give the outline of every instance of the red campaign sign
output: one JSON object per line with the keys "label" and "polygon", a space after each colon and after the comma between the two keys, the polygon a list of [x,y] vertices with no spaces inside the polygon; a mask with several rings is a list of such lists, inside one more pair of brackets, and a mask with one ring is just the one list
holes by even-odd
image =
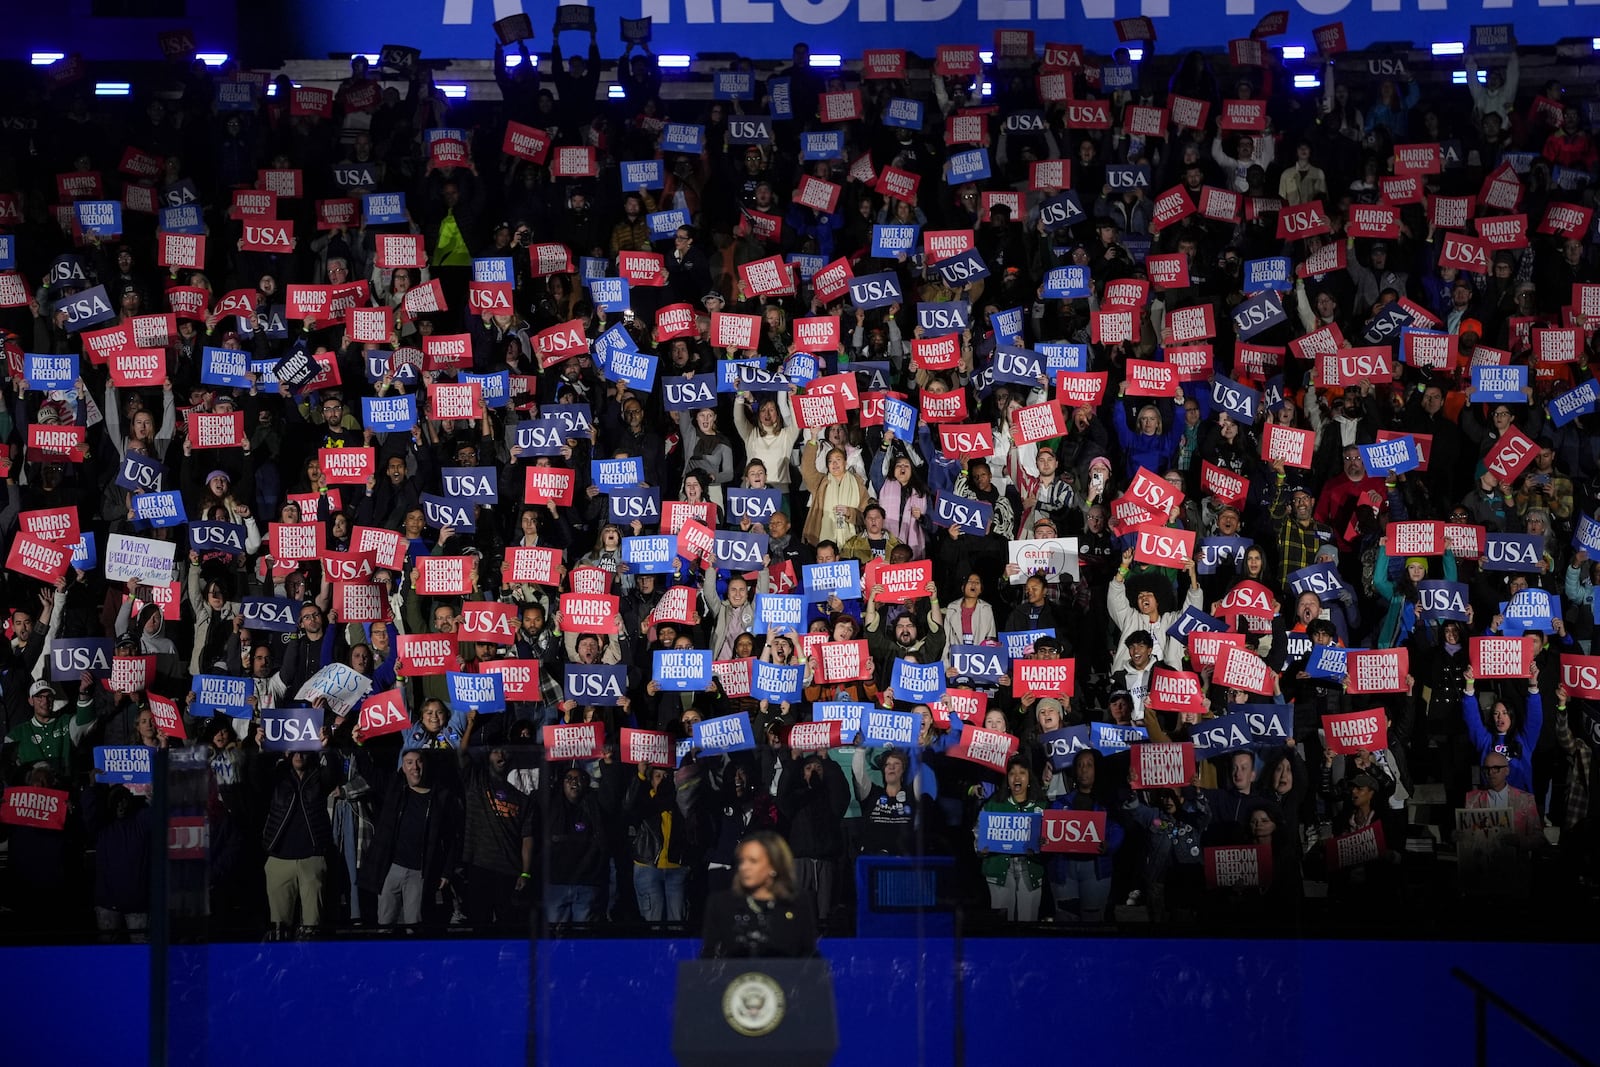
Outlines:
{"label": "red campaign sign", "polygon": [[28,536],[43,541],[73,545],[80,539],[81,534],[78,511],[76,507],[62,507],[21,512],[18,516],[21,531]]}
{"label": "red campaign sign", "polygon": [[1479,237],[1493,250],[1516,250],[1528,247],[1529,242],[1526,215],[1514,215],[1487,217],[1477,217],[1473,221]]}
{"label": "red campaign sign", "polygon": [[841,746],[842,740],[842,723],[838,721],[813,721],[793,724],[789,729],[786,743],[793,752],[805,752],[820,751]]}
{"label": "red campaign sign", "polygon": [[1192,559],[1196,535],[1194,532],[1152,524],[1145,524],[1136,528],[1137,536],[1134,549],[1134,560],[1156,566],[1184,569]]}
{"label": "red campaign sign", "polygon": [[1268,888],[1272,880],[1272,850],[1270,845],[1257,845],[1206,846],[1203,850],[1203,863],[1207,888],[1212,889],[1249,888]]}
{"label": "red campaign sign", "polygon": [[1184,494],[1170,485],[1166,480],[1141,466],[1127,488],[1126,496],[1158,515],[1168,515],[1183,501]]}
{"label": "red campaign sign", "polygon": [[1181,253],[1147,255],[1145,266],[1151,284],[1158,289],[1187,288],[1191,285],[1188,257]]}
{"label": "red campaign sign", "polygon": [[1331,56],[1346,51],[1348,47],[1343,22],[1336,22],[1313,29],[1313,38],[1319,52],[1325,56]]}
{"label": "red campaign sign", "polygon": [[102,179],[98,172],[84,171],[78,172],[57,173],[56,180],[59,201],[65,204],[81,199],[100,199],[103,195]]}
{"label": "red campaign sign", "polygon": [[1259,39],[1253,37],[1229,40],[1228,46],[1230,61],[1236,66],[1252,66],[1259,67],[1263,65],[1264,55],[1264,47]]}
{"label": "red campaign sign", "polygon": [[1240,193],[1214,186],[1203,186],[1197,208],[1201,215],[1212,220],[1229,223],[1237,223],[1242,217],[1243,199]]}
{"label": "red campaign sign", "polygon": [[976,45],[941,45],[937,47],[934,68],[936,74],[944,77],[977,75],[981,69],[981,62]]}
{"label": "red campaign sign", "polygon": [[1281,35],[1287,31],[1289,16],[1289,11],[1276,11],[1263,16],[1251,33],[1252,38],[1263,39]]}
{"label": "red campaign sign", "polygon": [[1246,478],[1206,461],[1202,461],[1200,480],[1203,493],[1214,497],[1221,503],[1229,505],[1238,505],[1243,503],[1248,496],[1250,481]]}
{"label": "red campaign sign", "polygon": [[358,727],[363,739],[403,732],[410,727],[411,721],[406,709],[404,687],[398,687],[385,692],[369,695],[361,704],[358,721]]}
{"label": "red campaign sign", "polygon": [[597,172],[597,161],[596,148],[589,146],[560,146],[555,149],[555,157],[550,165],[551,176],[561,178],[579,178],[594,177]]}
{"label": "red campaign sign", "polygon": [[132,317],[130,321],[132,327],[135,346],[144,349],[161,349],[177,340],[177,329],[176,316],[172,314],[152,313]]}
{"label": "red campaign sign", "polygon": [[698,519],[692,519],[685,522],[677,532],[677,554],[684,559],[693,562],[698,560],[703,563],[709,562],[712,557],[715,534],[709,522],[703,522]]}
{"label": "red campaign sign", "polygon": [[146,689],[148,679],[154,674],[157,656],[151,655],[121,656],[113,656],[111,673],[107,681],[109,690],[118,693],[136,693]]}
{"label": "red campaign sign", "polygon": [[1361,238],[1397,239],[1399,235],[1399,210],[1391,205],[1375,204],[1351,204],[1345,230],[1350,236]]}
{"label": "red campaign sign", "polygon": [[1570,306],[1577,313],[1589,318],[1600,318],[1600,284],[1590,283],[1573,283]]}
{"label": "red campaign sign", "polygon": [[457,640],[455,634],[430,634],[408,635],[403,634],[396,637],[396,652],[403,675],[407,677],[442,675],[459,669],[459,660],[457,654]]}
{"label": "red campaign sign", "polygon": [[1436,143],[1395,145],[1392,151],[1394,159],[1393,170],[1396,175],[1433,175],[1442,173],[1442,155],[1440,145]]}
{"label": "red campaign sign", "polygon": [[920,183],[920,176],[912,172],[886,165],[877,177],[874,188],[881,195],[915,204]]}
{"label": "red campaign sign", "polygon": [[1588,656],[1573,654],[1562,654],[1561,659],[1561,679],[1570,696],[1582,699],[1600,699],[1600,656]]}
{"label": "red campaign sign", "polygon": [[1409,650],[1405,648],[1372,650],[1350,650],[1346,656],[1346,691],[1352,695],[1360,695],[1408,692],[1407,679],[1409,668]]}
{"label": "red campaign sign", "polygon": [[969,418],[965,389],[941,393],[925,391],[920,394],[920,414],[923,421],[928,423],[959,422]]}
{"label": "red campaign sign", "polygon": [[1071,184],[1071,160],[1036,160],[1029,163],[1029,189],[1035,191],[1053,191],[1065,188]]}
{"label": "red campaign sign", "polygon": [[1043,813],[1040,842],[1041,851],[1048,853],[1087,854],[1098,855],[1105,846],[1107,813],[1102,811],[1049,810]]}
{"label": "red campaign sign", "polygon": [[332,118],[334,94],[330,90],[308,87],[293,88],[290,95],[290,114],[294,117],[310,116],[328,118]]}
{"label": "red campaign sign", "polygon": [[1405,558],[1415,556],[1431,556],[1442,555],[1446,547],[1445,532],[1445,523],[1438,521],[1406,521],[1388,523],[1385,535],[1385,552],[1391,558]]}
{"label": "red campaign sign", "polygon": [[388,341],[392,325],[390,308],[363,308],[353,307],[346,310],[344,327],[349,340],[356,343],[382,344]]}
{"label": "red campaign sign", "polygon": [[1080,69],[1084,66],[1083,57],[1083,46],[1076,44],[1046,43],[1043,50],[1042,65],[1047,70],[1069,70]]}
{"label": "red campaign sign", "polygon": [[1372,752],[1387,748],[1387,713],[1381,709],[1369,709],[1342,714],[1322,715],[1322,723],[1326,746],[1332,753],[1349,755],[1365,752]]}
{"label": "red campaign sign", "polygon": [[1065,433],[1065,421],[1062,408],[1055,402],[1047,401],[1037,404],[1013,409],[1010,415],[1011,428],[1014,445],[1025,445],[1061,436]]}
{"label": "red campaign sign", "polygon": [[1116,345],[1126,342],[1138,342],[1140,335],[1140,312],[1133,310],[1098,310],[1091,313],[1091,339],[1095,344]]}
{"label": "red campaign sign", "polygon": [[207,303],[210,295],[206,290],[196,287],[174,287],[167,290],[165,294],[168,305],[175,317],[203,323],[207,315]]}
{"label": "red campaign sign", "polygon": [[297,198],[303,196],[303,176],[300,169],[277,168],[275,169],[258,169],[256,188],[270,191],[280,198]]}
{"label": "red campaign sign", "polygon": [[147,387],[161,385],[167,380],[165,350],[136,348],[115,353],[108,357],[108,370],[111,381],[118,387]]}
{"label": "red campaign sign", "polygon": [[1321,356],[1335,354],[1347,346],[1341,330],[1336,323],[1330,323],[1291,341],[1289,347],[1292,354],[1297,359],[1314,361]]}
{"label": "red campaign sign", "polygon": [[430,391],[430,417],[435,420],[475,420],[481,418],[483,410],[480,382],[462,383],[436,383]]}
{"label": "red campaign sign", "polygon": [[1479,525],[1446,523],[1445,528],[1446,545],[1457,558],[1473,560],[1481,557],[1484,551],[1486,538],[1486,527]]}
{"label": "red campaign sign", "polygon": [[570,358],[587,353],[589,349],[589,342],[586,334],[584,320],[575,319],[546,328],[534,336],[535,347],[541,368],[548,369]]}
{"label": "red campaign sign", "polygon": [[1331,871],[1346,870],[1383,859],[1388,854],[1381,823],[1375,821],[1364,829],[1331,838],[1324,843],[1326,869]]}
{"label": "red campaign sign", "polygon": [[1223,101],[1222,110],[1218,118],[1218,129],[1223,130],[1239,130],[1257,132],[1264,130],[1266,125],[1266,108],[1265,101],[1257,100],[1237,100],[1231,99]]}
{"label": "red campaign sign", "polygon": [[205,259],[206,236],[197,234],[183,234],[158,232],[158,265],[163,266],[198,269],[203,268]]}
{"label": "red campaign sign", "polygon": [[801,429],[822,429],[844,423],[846,419],[846,412],[838,395],[822,395],[798,394],[791,398],[793,408],[797,423]]}
{"label": "red campaign sign", "polygon": [[[551,242],[533,244],[529,247],[530,273],[532,277],[542,277],[559,273],[571,273],[574,269],[571,250],[563,244]],[[625,270],[625,264],[631,260],[638,260],[642,257],[647,258],[655,264],[658,272],[664,271],[662,257],[657,253],[623,252],[619,254],[619,270]],[[659,285],[665,283],[659,281],[635,282],[630,278],[630,283]]]}
{"label": "red campaign sign", "polygon": [[864,80],[896,80],[903,79],[905,75],[907,54],[905,50],[893,49],[869,49],[862,52],[861,75]]}
{"label": "red campaign sign", "polygon": [[531,659],[505,659],[480,662],[481,673],[498,675],[501,679],[505,698],[510,701],[537,701],[541,699],[541,686],[539,661]]}
{"label": "red campaign sign", "polygon": [[1508,160],[1483,180],[1478,200],[1480,205],[1508,212],[1515,211],[1521,202],[1524,191],[1524,186],[1509,160]]}
{"label": "red campaign sign", "polygon": [[1423,204],[1425,194],[1421,179],[1414,176],[1405,177],[1388,177],[1380,179],[1380,196],[1383,203],[1395,205]]}
{"label": "red campaign sign", "polygon": [[189,411],[186,417],[186,429],[191,449],[238,447],[246,441],[243,412],[225,413],[216,413]]}
{"label": "red campaign sign", "polygon": [[620,742],[619,759],[624,765],[633,766],[642,763],[652,766],[671,768],[676,766],[674,741],[669,733],[624,727],[620,731]]}
{"label": "red campaign sign", "polygon": [[871,589],[877,586],[883,586],[876,599],[884,603],[904,603],[928,596],[927,586],[933,579],[932,562],[924,560],[901,564],[883,564],[879,560],[876,568],[868,567],[870,574],[864,574],[864,588]]}
{"label": "red campaign sign", "polygon": [[1282,366],[1286,348],[1279,346],[1260,346],[1246,343],[1236,344],[1235,362],[1247,379],[1263,382]]}
{"label": "red campaign sign", "polygon": [[0,308],[22,307],[28,305],[32,295],[26,279],[21,275],[14,272],[0,272]]}
{"label": "red campaign sign", "polygon": [[780,255],[774,255],[744,263],[738,267],[739,280],[746,296],[757,297],[779,292],[789,288],[790,281],[786,265]]}
{"label": "red campaign sign", "polygon": [[324,524],[316,522],[286,523],[274,522],[269,525],[269,551],[276,561],[315,561],[324,554]]}
{"label": "red campaign sign", "polygon": [[240,247],[247,251],[284,254],[292,252],[295,246],[294,225],[292,221],[273,220],[254,223],[247,223],[243,228]]}
{"label": "red campaign sign", "polygon": [[512,546],[507,548],[503,574],[506,582],[535,584],[558,588],[561,581],[561,565],[562,553],[560,549],[537,546]]}
{"label": "red campaign sign", "polygon": [[1007,733],[971,726],[964,730],[958,745],[948,751],[951,756],[1003,773],[1008,761],[1016,752],[1019,746],[1019,738]]}
{"label": "red campaign sign", "polygon": [[1102,403],[1107,390],[1108,372],[1075,372],[1059,371],[1056,378],[1057,402],[1064,407],[1098,406]]}
{"label": "red campaign sign", "polygon": [[817,664],[816,677],[822,682],[828,684],[847,683],[871,678],[875,668],[865,639],[843,642],[829,642],[818,645],[813,651],[812,657]]}
{"label": "red campaign sign", "polygon": [[727,661],[714,661],[712,665],[713,676],[723,695],[729,698],[741,698],[750,696],[751,677],[753,669],[753,657]]}
{"label": "red campaign sign", "polygon": [[470,157],[467,145],[462,140],[451,138],[439,138],[432,141],[429,146],[429,163],[433,168],[446,170],[469,165]]}
{"label": "red campaign sign", "polygon": [[1180,185],[1167,190],[1157,197],[1152,207],[1152,229],[1157,232],[1183,219],[1195,212],[1195,206],[1186,188]]}
{"label": "red campaign sign", "polygon": [[185,724],[175,702],[153,693],[147,693],[147,699],[159,733],[170,738],[187,739]]}
{"label": "red campaign sign", "polygon": [[923,248],[925,259],[930,263],[936,263],[975,248],[974,231],[969,230],[925,230],[923,234]]}
{"label": "red campaign sign", "polygon": [[1241,643],[1228,646],[1220,655],[1213,682],[1225,688],[1237,689],[1263,696],[1269,696],[1273,693],[1277,676],[1256,653],[1243,646],[1240,633]]}
{"label": "red campaign sign", "polygon": [[1538,445],[1513,425],[1502,435],[1484,460],[1485,467],[1498,478],[1502,485],[1511,485],[1537,457],[1540,450]]}
{"label": "red campaign sign", "polygon": [[407,557],[407,544],[402,539],[398,531],[375,527],[357,526],[352,531],[353,552],[373,557],[374,564],[393,570],[403,569]]}
{"label": "red campaign sign", "polygon": [[818,119],[824,123],[856,121],[862,117],[862,102],[860,90],[841,90],[821,93],[818,98]]}
{"label": "red campaign sign", "polygon": [[1148,303],[1151,286],[1145,279],[1128,278],[1106,282],[1101,307],[1136,308],[1144,307]]}
{"label": "red campaign sign", "polygon": [[595,760],[604,756],[604,725],[601,721],[575,724],[551,724],[543,727],[541,741],[545,749],[545,758],[550,761]]}
{"label": "red campaign sign", "polygon": [[1133,397],[1172,397],[1177,387],[1176,369],[1168,363],[1128,359],[1125,363],[1126,386],[1125,395]]}
{"label": "red campaign sign", "polygon": [[607,594],[564,593],[560,599],[560,620],[563,631],[579,633],[608,633],[614,631],[619,617],[619,597]]}
{"label": "red campaign sign", "polygon": [[944,721],[938,725],[942,728],[948,728],[951,715],[972,725],[981,725],[986,715],[989,697],[987,693],[981,691],[953,688],[947,688],[944,698],[929,707],[937,720],[942,716]]}
{"label": "red campaign sign", "polygon": [[354,447],[350,448],[323,448],[318,450],[318,460],[327,482],[333,484],[364,485],[375,473],[375,450],[370,447]]}
{"label": "red campaign sign", "polygon": [[1477,680],[1507,678],[1525,679],[1531,676],[1534,665],[1533,661],[1541,641],[1540,637],[1503,637],[1484,636],[1469,638],[1469,655],[1473,675]]}
{"label": "red campaign sign", "polygon": [[1063,700],[1069,699],[1074,693],[1076,668],[1074,658],[1045,660],[1029,659],[1015,659],[1011,665],[1012,692],[1016,696],[1054,697]]}
{"label": "red campaign sign", "polygon": [[1068,101],[1065,111],[1065,124],[1069,129],[1092,130],[1107,130],[1111,128],[1111,115],[1107,101],[1099,100]]}
{"label": "red campaign sign", "polygon": [[658,309],[655,319],[655,337],[658,342],[681,338],[694,338],[698,333],[693,306],[685,303],[668,304]]}
{"label": "red campaign sign", "polygon": [[1316,385],[1321,388],[1344,388],[1359,385],[1365,380],[1377,383],[1393,381],[1392,350],[1379,346],[1369,347],[1344,349],[1333,353],[1319,353],[1316,358]]}
{"label": "red campaign sign", "polygon": [[546,161],[552,142],[550,135],[545,131],[513,121],[508,121],[502,146],[503,153],[510,156],[542,164]]}
{"label": "red campaign sign", "polygon": [[50,424],[30,424],[28,428],[27,450],[30,459],[41,456],[62,457],[74,463],[83,461],[87,430],[85,426]]}
{"label": "red campaign sign", "polygon": [[1169,123],[1169,113],[1167,109],[1140,105],[1128,105],[1124,112],[1124,132],[1132,136],[1153,137],[1164,137]]}
{"label": "red campaign sign", "polygon": [[1144,742],[1131,745],[1129,784],[1136,789],[1182,788],[1191,784],[1195,776],[1195,756],[1193,744],[1188,742]]}
{"label": "red campaign sign", "polygon": [[1276,236],[1284,240],[1297,240],[1331,233],[1331,225],[1321,200],[1316,200],[1300,205],[1287,208],[1279,214],[1278,226]]}
{"label": "red campaign sign", "polygon": [[1196,342],[1214,337],[1216,332],[1213,307],[1210,304],[1176,309],[1168,313],[1165,324],[1172,343],[1181,345]]}
{"label": "red campaign sign", "polygon": [[913,366],[919,369],[930,371],[941,371],[954,369],[959,363],[961,355],[960,338],[958,334],[950,334],[936,338],[913,338],[911,342],[911,350]]}
{"label": "red campaign sign", "polygon": [[1474,198],[1463,196],[1457,197],[1434,196],[1429,198],[1429,223],[1438,229],[1464,229],[1473,216],[1475,209]]}
{"label": "red campaign sign", "polygon": [[358,202],[352,198],[339,198],[315,201],[315,207],[318,230],[331,230],[343,228],[352,228],[358,225]]}
{"label": "red campaign sign", "polygon": [[610,592],[613,573],[599,566],[588,565],[575,567],[567,575],[568,587],[570,592],[586,594],[605,594]]}
{"label": "red campaign sign", "polygon": [[59,831],[64,830],[69,807],[69,794],[65,791],[38,787],[14,786],[5,789],[4,802],[0,809],[0,822],[12,825]]}
{"label": "red campaign sign", "polygon": [[711,317],[710,342],[713,347],[721,349],[754,349],[759,343],[761,321],[760,316],[719,312],[713,312]]}
{"label": "red campaign sign", "polygon": [[1124,494],[1113,500],[1110,505],[1112,516],[1112,527],[1114,535],[1121,537],[1133,532],[1136,527],[1158,521],[1159,517],[1140,502]]}
{"label": "red campaign sign", "polygon": [[995,448],[992,424],[982,423],[953,425],[943,424],[938,426],[940,452],[949,458],[963,460],[993,456]]}
{"label": "red campaign sign", "polygon": [[314,320],[324,318],[331,307],[334,294],[333,286],[291,285],[287,287],[285,308],[283,313],[285,318]]}
{"label": "red campaign sign", "polygon": [[32,577],[51,584],[65,574],[71,560],[72,546],[37,539],[24,534],[17,534],[12,540],[6,563],[7,570]]}
{"label": "red campaign sign", "polygon": [[803,352],[835,353],[841,346],[841,326],[839,316],[800,317],[793,320],[793,350]]}
{"label": "red campaign sign", "polygon": [[1146,710],[1170,711],[1183,713],[1202,712],[1206,711],[1206,702],[1198,674],[1159,667],[1153,669],[1144,706]]}
{"label": "red campaign sign", "polygon": [[510,316],[513,312],[512,300],[513,296],[513,284],[504,282],[470,282],[468,288],[468,310],[475,315],[492,315],[496,314]]}
{"label": "red campaign sign", "polygon": [[1550,202],[1538,229],[1541,234],[1559,235],[1581,238],[1588,233],[1594,217],[1594,209],[1582,205],[1560,202]]}
{"label": "red campaign sign", "polygon": [[825,304],[840,299],[848,293],[850,280],[854,277],[849,258],[841,257],[817,270],[812,277],[812,289],[817,298]]}
{"label": "red campaign sign", "polygon": [[1124,42],[1136,42],[1145,41],[1152,42],[1156,40],[1156,33],[1153,23],[1149,17],[1130,17],[1116,20],[1115,27],[1120,40]]}
{"label": "red campaign sign", "polygon": [[675,586],[665,591],[650,615],[650,623],[674,623],[684,626],[693,626],[699,624],[698,591],[691,586]]}
{"label": "red campaign sign", "polygon": [[377,266],[384,269],[407,268],[419,269],[427,265],[423,235],[417,234],[375,234]]}
{"label": "red campaign sign", "polygon": [[845,410],[857,410],[860,406],[860,400],[857,394],[855,376],[851,373],[841,373],[815,379],[804,389],[807,395],[838,395]]}
{"label": "red campaign sign", "polygon": [[1189,659],[1197,667],[1203,669],[1214,669],[1232,648],[1243,648],[1245,637],[1243,633],[1196,631],[1188,635],[1186,646]]}
{"label": "red campaign sign", "polygon": [[423,555],[416,559],[416,592],[425,596],[450,596],[465,595],[473,591],[475,585],[477,556],[439,556]]}
{"label": "red campaign sign", "polygon": [[1584,351],[1583,339],[1584,329],[1574,328],[1536,328],[1532,329],[1533,353],[1538,362],[1548,364],[1576,362],[1580,354]]}
{"label": "red campaign sign", "polygon": [[1168,101],[1173,125],[1180,129],[1203,130],[1208,120],[1211,104],[1207,101],[1175,95]]}
{"label": "red campaign sign", "polygon": [[1346,245],[1342,242],[1335,242],[1325,245],[1310,254],[1301,262],[1296,265],[1296,275],[1300,278],[1320,277],[1326,273],[1347,269],[1347,254]]}

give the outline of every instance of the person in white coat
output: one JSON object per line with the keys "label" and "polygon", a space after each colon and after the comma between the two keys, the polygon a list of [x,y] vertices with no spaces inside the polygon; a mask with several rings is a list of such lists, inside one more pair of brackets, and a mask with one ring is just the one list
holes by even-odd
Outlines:
{"label": "person in white coat", "polygon": [[1112,664],[1112,671],[1125,669],[1130,663],[1127,638],[1138,630],[1148,631],[1157,643],[1158,660],[1174,664],[1183,662],[1184,643],[1167,632],[1187,607],[1200,609],[1202,605],[1200,585],[1193,560],[1187,564],[1189,587],[1180,608],[1162,613],[1155,593],[1147,589],[1140,592],[1135,603],[1130,606],[1126,584],[1133,553],[1130,548],[1124,552],[1121,563],[1108,591],[1107,604],[1110,617],[1119,630],[1118,645]]}

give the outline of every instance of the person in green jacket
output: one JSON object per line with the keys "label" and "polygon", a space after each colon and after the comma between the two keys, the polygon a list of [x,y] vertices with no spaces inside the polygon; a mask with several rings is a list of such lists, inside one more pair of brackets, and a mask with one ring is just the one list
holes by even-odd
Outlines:
{"label": "person in green jacket", "polygon": [[[1036,836],[1031,850],[1009,853],[981,850],[983,875],[988,883],[992,910],[1003,911],[1009,921],[1034,922],[1038,919],[1044,873],[1044,865],[1038,852],[1038,840]],[[1032,776],[1026,759],[1018,754],[1008,762],[1006,774],[1006,794],[990,797],[983,805],[982,812],[1014,815],[1039,814],[1041,821],[1043,809],[1032,797]]]}
{"label": "person in green jacket", "polygon": [[73,770],[74,750],[95,723],[94,680],[86,674],[74,714],[65,715],[65,701],[59,701],[57,689],[51,682],[41,680],[33,683],[28,694],[32,716],[11,729],[4,740],[11,762],[26,769],[40,763],[48,764],[57,774],[70,777]]}
{"label": "person in green jacket", "polygon": [[[1401,575],[1396,580],[1390,577],[1390,558],[1380,541],[1374,566],[1372,584],[1377,596],[1386,603],[1386,612],[1378,631],[1377,648],[1398,648],[1405,644],[1422,621],[1419,617],[1419,584],[1429,577],[1429,562],[1425,557],[1415,556],[1406,559]],[[1441,567],[1443,581],[1455,582],[1457,577],[1456,559],[1448,548],[1442,555]]]}

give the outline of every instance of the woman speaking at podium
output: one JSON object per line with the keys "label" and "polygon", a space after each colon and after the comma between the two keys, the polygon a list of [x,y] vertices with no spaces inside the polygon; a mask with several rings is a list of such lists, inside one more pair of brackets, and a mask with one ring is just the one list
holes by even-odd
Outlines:
{"label": "woman speaking at podium", "polygon": [[761,830],[745,839],[739,846],[737,868],[731,889],[709,897],[704,920],[702,958],[809,958],[818,955],[814,905],[808,894],[795,887],[793,856],[785,840],[775,832]]}

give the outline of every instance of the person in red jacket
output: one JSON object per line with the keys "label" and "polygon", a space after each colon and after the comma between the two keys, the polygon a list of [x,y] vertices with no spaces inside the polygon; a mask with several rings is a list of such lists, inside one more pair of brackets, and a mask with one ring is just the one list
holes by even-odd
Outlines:
{"label": "person in red jacket", "polygon": [[1385,483],[1383,478],[1368,475],[1362,461],[1360,449],[1353,444],[1342,449],[1342,473],[1329,478],[1320,492],[1314,513],[1315,521],[1326,524],[1334,533],[1335,542],[1342,552],[1350,551],[1352,546],[1344,536],[1353,515],[1368,491],[1376,493],[1380,501],[1385,498]]}
{"label": "person in red jacket", "polygon": [[1584,171],[1592,175],[1600,158],[1594,140],[1589,133],[1579,128],[1580,116],[1577,108],[1567,104],[1563,109],[1560,128],[1549,135],[1544,144],[1542,154],[1544,158],[1554,165],[1569,169]]}

